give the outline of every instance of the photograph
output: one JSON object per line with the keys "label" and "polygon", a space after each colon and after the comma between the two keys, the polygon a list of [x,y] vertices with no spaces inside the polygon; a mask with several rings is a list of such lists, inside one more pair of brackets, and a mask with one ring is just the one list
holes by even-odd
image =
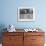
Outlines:
{"label": "photograph", "polygon": [[18,20],[21,21],[34,21],[35,19],[35,9],[33,8],[28,7],[30,8],[25,7],[27,8],[23,7],[25,8],[21,7],[19,8],[18,9]]}

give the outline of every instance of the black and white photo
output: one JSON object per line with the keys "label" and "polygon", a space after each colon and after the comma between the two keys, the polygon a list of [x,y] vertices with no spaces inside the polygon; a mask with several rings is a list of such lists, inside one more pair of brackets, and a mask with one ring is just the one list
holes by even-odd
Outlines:
{"label": "black and white photo", "polygon": [[30,7],[21,7],[19,8],[18,9],[18,21],[34,21],[35,19],[35,9]]}

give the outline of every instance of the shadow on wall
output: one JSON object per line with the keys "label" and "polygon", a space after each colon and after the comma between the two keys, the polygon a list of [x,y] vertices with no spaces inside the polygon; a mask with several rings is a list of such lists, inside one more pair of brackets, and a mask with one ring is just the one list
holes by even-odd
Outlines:
{"label": "shadow on wall", "polygon": [[2,43],[2,36],[3,36],[2,32],[4,32],[7,31],[2,29],[6,28],[4,24],[0,24],[0,43]]}

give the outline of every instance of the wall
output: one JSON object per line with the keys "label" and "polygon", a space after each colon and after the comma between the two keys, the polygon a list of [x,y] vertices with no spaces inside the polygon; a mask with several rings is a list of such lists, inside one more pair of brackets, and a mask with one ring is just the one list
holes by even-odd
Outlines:
{"label": "wall", "polygon": [[[2,29],[6,27],[10,24],[12,24],[17,28],[23,28],[21,29],[26,28],[30,28],[28,27],[32,28],[31,27],[33,28],[40,27],[43,29],[44,29],[45,33],[46,31],[46,0],[0,0],[0,31],[2,31]],[[33,22],[18,22],[17,19],[17,8],[19,8],[20,7],[34,7],[36,11],[36,20]]]}
{"label": "wall", "polygon": [[[46,5],[46,0],[0,0],[0,9],[1,7],[0,12],[1,10],[0,19],[0,25],[3,25],[3,27],[9,25],[9,24],[13,24],[16,28],[28,28],[31,27],[29,28],[34,27],[32,28],[36,27],[39,27],[40,24],[40,27],[45,28],[46,28],[46,7],[45,3]],[[20,7],[34,7],[36,12],[36,20],[33,22],[18,22],[17,19],[17,8],[19,8]]]}

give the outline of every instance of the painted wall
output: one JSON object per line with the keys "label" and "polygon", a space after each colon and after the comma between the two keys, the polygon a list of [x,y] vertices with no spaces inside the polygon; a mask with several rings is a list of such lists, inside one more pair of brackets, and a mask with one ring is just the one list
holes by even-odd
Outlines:
{"label": "painted wall", "polygon": [[[6,27],[10,24],[12,24],[17,28],[23,28],[21,29],[26,28],[30,28],[28,27],[32,28],[30,27],[34,28],[39,27],[46,28],[46,0],[0,0],[0,27]],[[35,8],[36,16],[36,20],[33,22],[18,22],[17,19],[17,8],[19,8],[20,7],[34,7]]]}

